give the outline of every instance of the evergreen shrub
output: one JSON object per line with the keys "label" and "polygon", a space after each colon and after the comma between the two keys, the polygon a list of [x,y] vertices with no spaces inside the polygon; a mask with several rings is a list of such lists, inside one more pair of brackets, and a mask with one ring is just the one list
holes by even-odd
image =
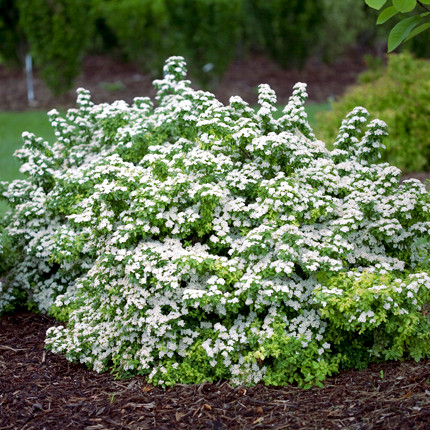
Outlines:
{"label": "evergreen shrub", "polygon": [[[104,19],[107,26],[117,38],[119,47],[129,60],[135,61],[145,70],[157,76],[161,70],[163,58],[177,52],[186,58],[192,75],[202,84],[212,84],[217,82],[236,55],[245,55],[254,50],[266,52],[278,63],[284,67],[302,66],[308,57],[315,52],[314,46],[318,40],[324,39],[325,43],[317,46],[330,56],[335,50],[334,45],[344,45],[343,40],[350,41],[351,37],[346,38],[345,33],[356,34],[355,25],[347,27],[339,14],[350,10],[342,7],[340,11],[327,0],[323,3],[316,4],[310,0],[278,0],[269,2],[257,0],[174,0],[167,2],[163,0],[126,0],[108,1],[94,0],[96,5],[96,15]],[[338,25],[332,25],[329,37],[318,36],[318,30],[322,30],[323,21],[334,7]],[[332,41],[337,35],[337,42]]]}
{"label": "evergreen shrub", "polygon": [[124,0],[112,1],[94,0],[95,13],[109,31],[108,35],[115,38],[121,52],[127,60],[136,62],[144,70],[156,74],[162,63],[161,59],[173,47],[176,39],[178,45],[182,45],[179,34],[175,34],[169,27],[166,3],[162,0]]}
{"label": "evergreen shrub", "polygon": [[105,1],[95,0],[97,15],[104,19],[108,27],[116,37],[121,50],[129,60],[136,62],[144,70],[158,76],[162,69],[164,58],[175,53],[185,57],[193,75],[200,83],[208,84],[211,79],[218,79],[224,72],[236,54],[236,46],[240,38],[243,15],[243,0],[169,0],[131,0]]}
{"label": "evergreen shrub", "polygon": [[25,54],[25,39],[22,30],[19,25],[19,12],[15,0],[0,0],[0,60],[4,61],[7,65],[16,66],[22,62]]}
{"label": "evergreen shrub", "polygon": [[53,1],[41,0],[20,0],[17,4],[19,12],[19,25],[25,35],[35,62],[39,69],[41,77],[52,91],[57,94],[65,92],[71,88],[75,78],[81,73],[82,60],[91,43],[94,29],[94,17],[92,13],[92,1],[84,0],[57,0]]}
{"label": "evergreen shrub", "polygon": [[359,45],[371,42],[375,43],[377,38],[375,32],[380,31],[380,27],[375,28],[377,13],[363,2],[352,0],[322,0],[323,10],[323,19],[320,27],[318,31],[318,38],[316,45],[321,59],[327,62],[333,62],[337,60],[344,54],[348,47],[355,47]]}
{"label": "evergreen shrub", "polygon": [[318,120],[320,125],[317,132],[318,137],[326,141],[333,141],[338,133],[338,128],[344,116],[355,106],[365,106],[374,115],[380,118],[388,124],[390,138],[386,143],[386,149],[382,154],[382,160],[387,161],[405,171],[430,171],[430,106],[429,102],[430,86],[430,62],[422,59],[415,59],[409,52],[401,54],[390,54],[388,58],[388,64],[386,68],[369,71],[361,75],[359,83],[351,87],[340,100],[333,103],[332,110],[320,114]]}
{"label": "evergreen shrub", "polygon": [[144,97],[135,98],[134,103],[93,104],[87,91],[79,89],[76,109],[70,109],[63,119],[55,109],[48,113],[57,138],[53,143],[24,132],[24,147],[16,153],[28,178],[2,184],[2,194],[12,208],[5,217],[2,243],[15,253],[0,302],[3,312],[20,300],[65,322],[65,326],[54,326],[47,331],[46,347],[98,371],[111,370],[120,376],[145,374],[152,383],[166,385],[227,379],[237,384],[320,385],[326,376],[347,367],[361,367],[378,360],[430,357],[430,319],[426,311],[430,301],[429,253],[430,197],[423,184],[413,179],[399,184],[400,170],[386,163],[377,164],[387,127],[380,119],[368,122],[369,114],[364,108],[356,108],[343,120],[340,136],[331,152],[311,131],[303,106],[307,96],[304,84],[298,83],[280,118],[275,120],[276,94],[267,84],[259,87],[259,109],[256,113],[241,97],[231,97],[229,105],[223,105],[211,93],[193,90],[186,78],[185,63],[182,57],[172,57],[165,63],[163,79],[154,81],[157,92],[155,103]]}
{"label": "evergreen shrub", "polygon": [[295,67],[302,67],[309,56],[314,53],[314,47],[318,41],[319,37],[319,32],[322,28],[325,5],[321,2],[316,2],[312,0],[275,0],[268,2],[264,0],[247,0],[250,5],[250,9],[255,17],[266,50],[272,58],[284,68]]}

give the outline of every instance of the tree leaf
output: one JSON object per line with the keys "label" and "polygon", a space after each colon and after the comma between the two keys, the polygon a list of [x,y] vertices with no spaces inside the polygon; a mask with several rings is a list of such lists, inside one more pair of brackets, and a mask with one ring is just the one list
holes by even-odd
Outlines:
{"label": "tree leaf", "polygon": [[[430,22],[428,22],[417,27],[405,38],[405,42],[406,41],[414,37],[424,31],[428,29],[430,29]],[[430,3],[430,0],[429,1]]]}
{"label": "tree leaf", "polygon": [[388,52],[391,52],[398,47],[416,26],[420,22],[421,18],[420,16],[415,16],[408,18],[404,19],[395,25],[391,31],[388,38]]}
{"label": "tree leaf", "polygon": [[393,5],[399,12],[406,13],[411,11],[416,7],[417,1],[415,0],[393,0]]}
{"label": "tree leaf", "polygon": [[385,4],[387,0],[365,0],[366,4],[370,7],[378,10]]}
{"label": "tree leaf", "polygon": [[382,24],[389,20],[392,17],[398,13],[398,11],[395,7],[391,6],[386,8],[379,14],[377,21],[377,24]]}

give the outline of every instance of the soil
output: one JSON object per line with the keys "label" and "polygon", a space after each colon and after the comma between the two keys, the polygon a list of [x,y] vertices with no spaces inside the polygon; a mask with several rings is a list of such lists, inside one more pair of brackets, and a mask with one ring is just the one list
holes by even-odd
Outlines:
{"label": "soil", "polygon": [[[254,387],[232,387],[226,382],[186,386],[180,385],[166,389],[149,385],[142,376],[120,381],[108,374],[97,374],[80,365],[70,363],[62,357],[46,351],[44,345],[46,328],[56,324],[52,318],[27,312],[18,312],[0,317],[0,430],[111,429],[317,429],[398,429],[430,429],[430,361],[375,364],[362,371],[348,370],[335,377],[328,378],[324,387],[305,390],[290,386],[281,388],[269,387],[260,384]],[[279,103],[286,103],[296,81],[308,82],[309,102],[323,102],[342,95],[347,86],[354,83],[358,74],[366,68],[362,51],[352,50],[348,55],[329,67],[311,58],[302,71],[285,71],[261,55],[233,63],[214,93],[225,104],[231,95],[240,95],[251,104],[256,104],[256,88],[259,83],[269,83],[276,91]],[[152,78],[141,73],[135,66],[102,56],[91,56],[85,59],[82,73],[75,86],[89,89],[95,103],[107,102],[122,99],[130,103],[137,96],[153,96]],[[75,92],[71,91],[60,97],[53,97],[36,73],[34,82],[36,102],[29,104],[27,100],[24,70],[0,67],[0,110],[17,111],[32,109],[63,109],[75,105]],[[409,174],[422,180],[429,178],[430,173]]]}
{"label": "soil", "polygon": [[78,364],[71,364],[62,357],[44,350],[45,330],[56,322],[45,316],[22,312],[0,318],[0,430],[56,429],[91,430],[114,429],[288,429],[349,429],[354,430],[389,429],[398,430],[407,429],[422,430],[430,428],[430,361],[375,364],[363,371],[350,370],[327,379],[324,387],[305,390],[290,386],[279,388],[260,385],[252,387],[232,387],[225,380],[215,384],[181,385],[166,389],[149,385],[142,376],[126,380],[116,380],[110,374],[97,374]]}
{"label": "soil", "polygon": [[[217,87],[212,90],[223,103],[227,103],[231,95],[239,95],[250,104],[257,104],[257,86],[262,83],[268,83],[276,91],[279,104],[285,104],[291,94],[293,85],[297,82],[304,82],[308,83],[309,102],[325,102],[329,99],[342,95],[346,87],[354,83],[359,73],[365,70],[366,64],[364,59],[365,51],[358,49],[353,49],[346,55],[331,65],[323,63],[316,58],[311,58],[302,70],[285,70],[263,55],[253,55],[246,59],[233,62]],[[74,84],[74,89],[59,97],[53,96],[40,78],[36,69],[34,76],[34,92],[36,101],[30,104],[27,99],[26,77],[24,69],[16,68],[11,69],[0,64],[0,110],[19,111],[36,108],[46,110],[74,106],[76,98],[75,88],[83,87],[91,91],[94,103],[109,102],[120,99],[131,103],[136,96],[154,96],[151,77],[142,73],[135,65],[122,62],[110,57],[93,55],[86,57],[83,63],[83,71]]]}

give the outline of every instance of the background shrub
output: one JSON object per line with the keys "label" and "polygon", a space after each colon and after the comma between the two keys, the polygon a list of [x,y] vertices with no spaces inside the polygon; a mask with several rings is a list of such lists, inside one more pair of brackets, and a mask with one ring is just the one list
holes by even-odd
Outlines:
{"label": "background shrub", "polygon": [[173,0],[169,5],[169,15],[171,26],[177,33],[182,34],[185,40],[183,46],[184,53],[174,50],[168,55],[181,55],[188,59],[189,69],[192,75],[202,83],[207,84],[210,80],[214,84],[221,77],[237,54],[237,47],[239,43],[243,24],[243,0],[192,0],[185,2],[181,0]]}
{"label": "background shrub", "polygon": [[[266,1],[256,0],[80,0],[76,1],[66,0],[53,1],[41,0],[0,0],[0,53],[5,61],[21,64],[27,51],[31,52],[44,80],[52,90],[58,93],[68,90],[80,71],[82,56],[93,52],[118,55],[136,63],[143,70],[155,76],[160,74],[164,57],[179,54],[187,58],[192,76],[201,84],[214,87],[232,60],[255,52],[266,54],[283,67],[301,67],[311,55],[316,54],[324,61],[334,61],[351,45],[379,46],[381,40],[385,40],[390,27],[374,26],[377,13],[362,2],[351,0],[340,1],[330,0],[315,1],[283,0]],[[422,56],[428,55],[428,31],[408,42],[408,47]]]}
{"label": "background shrub", "polygon": [[360,78],[361,82],[355,86],[351,87],[339,101],[333,103],[333,110],[319,114],[319,124],[318,137],[329,142],[335,139],[339,125],[344,115],[355,106],[365,106],[373,116],[379,117],[388,124],[390,135],[390,140],[386,142],[386,149],[382,154],[382,160],[390,162],[405,171],[417,171],[430,170],[430,106],[429,102],[430,86],[430,64],[427,60],[414,59],[410,53],[393,54],[388,57],[388,63],[387,67],[364,73]]}
{"label": "background shrub", "polygon": [[317,2],[310,0],[274,0],[269,2],[262,0],[248,0],[258,25],[258,29],[261,33],[264,43],[265,49],[273,59],[283,67],[302,67],[305,61],[314,51],[323,20],[323,14],[324,10],[322,2]]}
{"label": "background shrub", "polygon": [[91,2],[84,0],[58,0],[54,1],[40,0],[21,0],[17,3],[19,10],[19,24],[27,39],[31,53],[43,79],[54,93],[61,93],[71,88],[76,77],[80,74],[82,58],[89,48],[94,29],[93,16],[91,10]]}
{"label": "background shrub", "polygon": [[[108,37],[113,36],[121,52],[127,60],[134,61],[143,69],[155,74],[160,68],[162,55],[174,47],[175,39],[179,37],[178,46],[182,47],[181,36],[173,32],[169,27],[166,2],[162,0],[130,0],[108,1],[100,0],[95,3],[96,14],[109,30]],[[112,41],[107,44],[112,45]]]}
{"label": "background shrub", "polygon": [[120,48],[129,60],[137,62],[143,69],[150,72],[155,76],[161,72],[164,57],[174,55],[183,55],[187,60],[192,74],[202,83],[206,83],[221,76],[236,54],[236,47],[238,43],[242,25],[242,12],[243,0],[190,0],[186,1],[180,0],[122,0],[120,1],[102,1],[97,4],[98,14],[105,19],[107,25],[117,38]]}
{"label": "background shrub", "polygon": [[[364,44],[369,45],[376,42],[380,37],[375,29],[375,23],[377,15],[372,9],[368,8],[364,2],[353,0],[322,0],[323,12],[323,19],[319,28],[317,28],[318,38],[316,42],[318,49],[318,53],[323,61],[329,62],[336,61],[346,50],[350,46],[355,46],[358,44]],[[314,31],[311,27],[308,31]]]}
{"label": "background shrub", "polygon": [[[301,66],[309,55],[315,51],[314,47],[322,20],[323,4],[307,1],[278,0],[270,2],[255,0],[192,0],[188,1],[174,0],[167,2],[163,0],[121,0],[98,2],[98,14],[104,18],[108,27],[117,38],[120,48],[130,60],[136,61],[145,69],[156,75],[160,73],[162,57],[180,54],[188,60],[191,74],[202,83],[215,82],[224,72],[232,60],[237,55],[245,55],[250,51],[261,50],[269,53],[274,60],[284,67]],[[347,29],[342,22],[338,35]],[[323,47],[327,51],[333,48]]]}
{"label": "background shrub", "polygon": [[22,62],[27,49],[25,37],[19,23],[19,11],[15,0],[0,0],[0,53],[1,57],[7,64],[14,65],[20,64]]}

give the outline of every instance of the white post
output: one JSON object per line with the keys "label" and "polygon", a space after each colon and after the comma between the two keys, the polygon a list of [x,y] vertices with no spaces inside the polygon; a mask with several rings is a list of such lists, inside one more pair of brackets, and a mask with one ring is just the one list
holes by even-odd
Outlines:
{"label": "white post", "polygon": [[34,101],[34,95],[33,78],[32,59],[31,54],[27,54],[25,58],[26,77],[27,85],[27,96],[29,104],[32,104]]}

